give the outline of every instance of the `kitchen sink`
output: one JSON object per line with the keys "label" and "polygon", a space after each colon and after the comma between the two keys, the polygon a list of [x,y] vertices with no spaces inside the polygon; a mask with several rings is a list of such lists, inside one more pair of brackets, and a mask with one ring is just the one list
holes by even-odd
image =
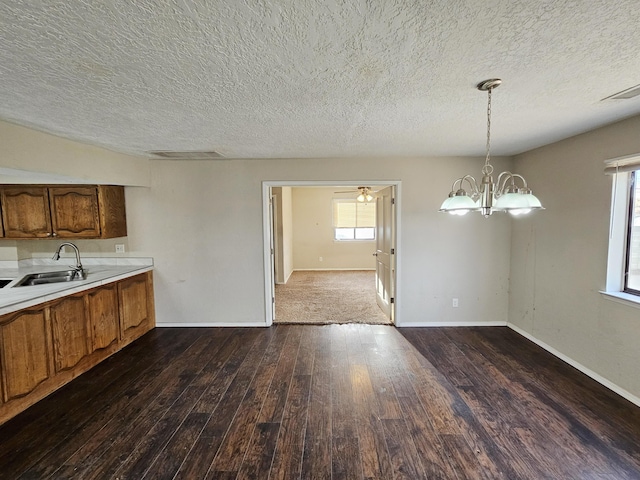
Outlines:
{"label": "kitchen sink", "polygon": [[31,286],[65,282],[77,280],[82,280],[75,269],[71,269],[62,271],[35,273],[26,275],[16,283],[13,287]]}

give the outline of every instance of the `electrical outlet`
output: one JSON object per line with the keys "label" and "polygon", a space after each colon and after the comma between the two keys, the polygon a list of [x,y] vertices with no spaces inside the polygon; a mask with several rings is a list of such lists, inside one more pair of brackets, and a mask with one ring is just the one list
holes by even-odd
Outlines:
{"label": "electrical outlet", "polygon": [[458,308],[459,306],[459,299],[457,298],[453,298],[452,301],[452,307],[454,308]]}
{"label": "electrical outlet", "polygon": [[116,244],[115,247],[115,252],[118,253],[125,253],[125,245],[123,244]]}
{"label": "electrical outlet", "polygon": [[319,258],[320,263],[321,262],[323,262],[323,258],[321,255]]}

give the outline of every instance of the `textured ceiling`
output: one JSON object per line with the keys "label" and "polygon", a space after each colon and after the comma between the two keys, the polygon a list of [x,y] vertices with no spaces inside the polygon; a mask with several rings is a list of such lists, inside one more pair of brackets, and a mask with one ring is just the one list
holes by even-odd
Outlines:
{"label": "textured ceiling", "polygon": [[640,83],[640,5],[638,0],[434,0],[412,1],[386,0],[135,0],[72,1],[6,0],[0,3],[0,118],[69,138],[133,154],[157,150],[215,150],[229,158],[369,156],[478,155],[484,151],[486,95],[475,90],[476,82],[498,76],[505,82],[494,94],[492,141],[495,154],[513,154],[640,113],[640,99],[599,101],[610,95]]}

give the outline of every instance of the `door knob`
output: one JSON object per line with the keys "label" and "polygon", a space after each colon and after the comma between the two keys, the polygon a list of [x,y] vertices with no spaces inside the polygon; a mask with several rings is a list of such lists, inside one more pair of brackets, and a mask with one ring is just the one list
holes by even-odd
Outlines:
{"label": "door knob", "polygon": [[378,254],[376,251],[374,254],[373,252],[373,256],[378,256]]}

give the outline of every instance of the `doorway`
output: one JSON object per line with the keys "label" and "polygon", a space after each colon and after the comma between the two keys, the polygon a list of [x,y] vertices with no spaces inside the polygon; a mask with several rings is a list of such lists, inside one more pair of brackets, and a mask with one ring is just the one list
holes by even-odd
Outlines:
{"label": "doorway", "polygon": [[[397,321],[399,308],[399,287],[398,283],[400,224],[399,210],[400,200],[400,181],[361,181],[291,182],[265,181],[263,185],[263,216],[266,325],[271,325],[276,318],[276,298],[282,298],[278,309],[282,320],[282,310],[286,299],[293,298],[294,312],[306,313],[306,320],[300,323],[313,323],[313,311],[318,310],[320,316],[339,317],[343,312],[342,321],[322,321],[325,317],[319,318],[318,323],[348,323],[363,322],[362,318],[371,318],[370,323],[393,323]],[[307,187],[322,187],[326,190],[336,189],[336,193],[348,193],[356,185],[375,185],[376,195],[371,201],[375,203],[376,211],[375,242],[353,242],[349,245],[339,246],[340,241],[336,237],[330,240],[336,245],[313,249],[309,244],[316,227],[327,219],[301,226],[307,241],[298,242],[303,246],[298,249],[297,261],[302,271],[293,271],[291,253],[283,250],[283,245],[287,245],[286,222],[282,220],[282,208],[286,209],[291,200],[283,190],[296,191],[298,200],[308,197],[301,192],[313,191],[317,192],[324,189]],[[336,249],[347,247],[340,252],[361,251],[353,254],[357,266],[365,261],[367,266],[343,269],[336,268]],[[357,301],[363,302],[366,294],[358,292],[370,284],[378,303],[357,305]],[[327,217],[331,217],[332,206],[329,200],[323,199]],[[307,291],[310,296],[298,295],[297,287],[311,287]],[[362,258],[363,246],[357,247],[357,243],[365,243],[367,259]],[[356,198],[357,194],[351,195],[333,195],[339,198]],[[340,301],[347,301],[350,296],[355,303],[344,303],[341,311]],[[288,273],[283,273],[283,267],[288,261]],[[325,248],[330,250],[323,260]],[[361,315],[354,314],[359,308]],[[335,268],[334,275],[329,275]]]}

